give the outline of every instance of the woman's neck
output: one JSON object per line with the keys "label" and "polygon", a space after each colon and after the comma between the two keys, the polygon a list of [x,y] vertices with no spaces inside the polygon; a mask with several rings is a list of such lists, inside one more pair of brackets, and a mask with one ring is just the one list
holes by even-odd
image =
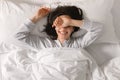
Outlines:
{"label": "woman's neck", "polygon": [[66,39],[56,39],[59,40],[61,44],[63,44],[65,40]]}
{"label": "woman's neck", "polygon": [[67,39],[56,39],[59,40],[62,45],[66,40],[69,40]]}

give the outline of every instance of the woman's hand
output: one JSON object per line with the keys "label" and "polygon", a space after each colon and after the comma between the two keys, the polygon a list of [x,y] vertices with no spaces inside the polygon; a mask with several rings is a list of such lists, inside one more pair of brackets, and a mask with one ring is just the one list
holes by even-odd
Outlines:
{"label": "woman's hand", "polygon": [[41,7],[31,19],[32,22],[35,23],[39,20],[45,16],[51,11],[50,8],[45,7]]}
{"label": "woman's hand", "polygon": [[58,17],[57,17],[53,23],[52,27],[66,27],[71,26],[71,21],[72,21],[70,17],[66,15],[62,15]]}
{"label": "woman's hand", "polygon": [[73,19],[66,15],[62,15],[58,17],[57,17],[53,23],[52,27],[67,27],[72,26],[81,27],[82,23],[83,25],[83,20],[77,20]]}

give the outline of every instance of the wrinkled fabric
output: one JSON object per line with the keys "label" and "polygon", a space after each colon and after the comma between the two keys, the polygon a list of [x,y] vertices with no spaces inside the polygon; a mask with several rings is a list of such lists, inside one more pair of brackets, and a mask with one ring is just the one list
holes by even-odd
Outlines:
{"label": "wrinkled fabric", "polygon": [[103,64],[103,69],[107,79],[105,80],[120,80],[120,56],[119,56],[115,58],[114,58],[109,61],[104,65]]}
{"label": "wrinkled fabric", "polygon": [[[27,19],[20,27],[15,33],[14,35],[16,39],[16,40],[20,40],[22,42],[26,43],[31,46],[37,49],[49,48],[58,47],[68,47],[77,48],[81,47],[84,48],[88,46],[93,43],[97,38],[98,40],[98,36],[99,38],[101,34],[103,29],[103,25],[101,23],[97,22],[96,22],[91,21],[87,20],[82,21],[84,22],[82,26],[80,28],[86,31],[85,32],[82,36],[80,32],[78,37],[70,37],[70,39],[66,40],[61,44],[59,40],[52,40],[51,38],[47,37],[44,36],[44,37],[39,36],[34,34],[32,34],[32,31],[35,29],[36,25],[37,24],[35,24],[29,19]],[[82,30],[78,31],[81,32],[81,31]]]}
{"label": "wrinkled fabric", "polygon": [[102,72],[90,55],[82,49],[80,48],[75,49],[73,48],[47,48],[39,51],[30,50],[24,49],[19,49],[15,50],[15,49],[10,51],[10,55],[9,53],[7,57],[6,55],[6,59],[2,65],[2,73],[4,78],[5,76],[5,80],[104,80],[104,76]]}

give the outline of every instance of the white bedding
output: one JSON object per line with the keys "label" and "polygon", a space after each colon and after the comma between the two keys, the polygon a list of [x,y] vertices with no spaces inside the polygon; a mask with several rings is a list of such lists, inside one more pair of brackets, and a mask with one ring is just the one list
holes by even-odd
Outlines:
{"label": "white bedding", "polygon": [[[6,36],[8,38],[8,37],[20,24],[24,22],[26,18],[30,17],[38,8],[41,3],[37,1],[42,1],[40,0],[0,0],[1,1],[6,1],[9,3],[4,3],[7,5],[1,5],[0,3],[0,33],[0,41],[6,40]],[[114,5],[113,3],[112,11],[110,10],[112,12],[112,16],[110,16],[110,20],[108,17],[107,20],[113,21],[114,26],[111,25],[109,28],[109,22],[106,24],[108,25],[105,31],[109,32],[103,36],[105,37],[101,39],[103,40],[102,41],[98,40],[98,42],[89,46],[86,50],[90,53],[99,65],[104,65],[102,64],[107,62],[109,63],[107,64],[112,63],[108,61],[118,56],[120,56],[120,47],[116,39],[114,32],[114,30],[117,35],[117,37],[119,40],[120,42],[120,36],[119,34],[120,30],[119,25],[120,27],[120,11],[118,10],[120,6],[120,4],[119,6],[120,0],[114,0]],[[1,75],[1,63],[3,63],[7,54],[2,54],[0,51],[0,80],[4,80],[2,76]],[[89,3],[93,1],[95,2],[96,1],[99,3],[99,1],[98,0],[75,0],[77,1],[81,1],[84,7],[84,2],[88,1],[87,2]],[[14,44],[18,44],[21,45],[21,43],[14,41],[11,38],[11,41],[8,39],[7,38],[7,42],[14,42]],[[92,16],[92,19],[98,20],[99,21],[103,21],[99,18],[101,18],[101,16],[97,17]],[[6,47],[7,47],[5,51],[7,50],[16,49],[14,46],[10,47],[6,45]],[[109,68],[109,70],[112,69],[107,66],[110,66],[106,64],[104,67],[106,68],[104,70]],[[100,3],[105,3],[104,2],[105,0],[101,0],[100,0]],[[101,9],[103,9],[107,11],[104,7],[103,5]],[[109,72],[105,72],[107,73],[105,74],[109,76]],[[56,0],[50,0],[51,2],[54,1],[58,1]],[[27,45],[23,44],[22,47]],[[29,11],[30,9],[31,13],[28,13]],[[90,12],[88,16],[90,16],[91,14]],[[17,22],[14,24],[13,24],[16,20]],[[116,80],[120,80],[118,77]],[[2,49],[2,47],[0,47],[1,51]],[[114,80],[113,78],[109,80]],[[110,2],[109,1],[109,0],[106,0],[106,1]],[[51,6],[55,6],[57,5],[53,5]],[[47,1],[45,0],[42,2]],[[105,2],[106,3],[108,4],[109,3]],[[102,4],[98,5],[100,6]],[[26,8],[23,7],[27,6],[26,7]],[[1,8],[1,7],[5,7],[3,8]],[[96,9],[98,8],[96,7],[95,7]],[[119,67],[118,64],[117,67]],[[28,12],[26,13],[24,12]],[[118,69],[117,71],[119,71]],[[111,0],[110,1],[111,3]],[[111,6],[110,7],[111,9]],[[2,14],[3,13],[5,14]],[[5,15],[7,16],[4,16]],[[8,20],[9,19],[11,20]],[[44,23],[44,20],[43,21]],[[115,63],[115,60],[114,61]],[[110,74],[111,76],[111,73]]]}
{"label": "white bedding", "polygon": [[107,78],[107,80],[120,80],[120,57],[115,57],[117,58],[112,59],[108,62],[103,65],[103,69],[105,74]]}
{"label": "white bedding", "polygon": [[[82,9],[84,14],[84,18],[86,18],[92,21],[99,22],[104,24],[103,33],[101,37],[97,40],[96,39],[96,43],[107,42],[112,42],[117,43],[118,41],[118,40],[115,34],[113,23],[113,17],[111,13],[111,11],[113,4],[114,0],[99,0],[101,1],[95,0],[62,0],[43,0],[45,1],[41,0],[0,0],[0,22],[1,20],[0,27],[0,41],[7,40],[7,42],[11,40],[10,36],[17,30],[21,23],[22,24],[25,20],[25,19],[29,18],[34,15],[34,14],[38,9],[39,7],[44,5],[46,6],[50,6],[52,9],[55,8],[60,5],[73,5],[78,7]],[[44,23],[47,21],[43,20],[37,24],[34,32],[34,29],[33,32],[34,33],[38,35],[41,35],[39,31],[41,31],[43,28]]]}
{"label": "white bedding", "polygon": [[[13,45],[11,45],[5,44],[4,43],[0,45],[0,80],[9,80],[9,79],[13,80],[37,80],[41,78],[41,80],[42,80],[44,76],[46,77],[47,75],[47,79],[43,79],[46,80],[69,80],[71,77],[72,79],[78,76],[82,76],[78,79],[74,79],[77,80],[84,80],[83,78],[87,76],[85,74],[83,77],[83,72],[84,73],[88,73],[89,75],[89,76],[86,77],[93,77],[87,80],[99,80],[96,78],[103,78],[102,80],[104,80],[104,75],[105,76],[105,80],[120,80],[120,76],[119,78],[120,72],[120,57],[115,56],[120,54],[119,53],[115,55],[111,53],[115,53],[110,49],[115,49],[117,53],[117,48],[114,47],[115,45],[116,47],[115,43],[113,47],[112,43],[109,47],[107,43],[106,46],[100,45],[96,47],[95,45],[92,45],[92,47],[87,50],[91,49],[90,50],[90,53],[94,52],[95,54],[96,52],[95,56],[93,53],[92,56],[96,59],[99,60],[98,62],[101,63],[102,68],[96,64],[96,60],[95,60],[85,51],[81,49],[67,48],[53,48],[45,49],[38,51],[35,50],[30,48],[23,48]],[[100,50],[98,49],[103,50],[97,54],[98,51]],[[101,74],[102,70],[104,74]],[[109,55],[114,55],[114,57],[112,56]],[[91,76],[90,76],[91,73],[93,75]],[[100,60],[101,62],[99,62]],[[80,74],[82,73],[82,75]],[[8,79],[6,78],[10,78]],[[104,48],[101,48],[102,47]],[[119,48],[118,49],[119,51]],[[76,74],[77,72],[77,75]]]}
{"label": "white bedding", "polygon": [[119,40],[120,43],[120,9],[119,11],[120,7],[119,3],[120,5],[120,0],[115,0],[114,3],[112,10],[113,19],[115,31]]}
{"label": "white bedding", "polygon": [[[82,49],[78,48],[79,49],[71,48],[55,48],[43,49],[39,51],[35,51],[30,49],[23,49],[11,46],[9,46],[9,49],[3,50],[2,48],[1,52],[3,53],[1,56],[2,62],[1,64],[2,80],[105,80],[104,74],[103,74],[101,70],[97,65],[95,61],[87,52]],[[5,51],[7,52],[4,52]]]}
{"label": "white bedding", "polygon": [[93,44],[86,48],[86,49],[94,58],[99,65],[101,65],[116,57],[120,56],[120,45],[117,43],[95,43],[97,44]]}
{"label": "white bedding", "polygon": [[[26,19],[27,18],[31,17],[39,7],[39,6],[44,4],[48,6],[55,7],[59,5],[75,5],[82,8],[85,13],[85,17],[90,19],[91,20],[98,21],[104,23],[105,23],[106,26],[104,26],[105,28],[103,32],[103,37],[97,40],[95,45],[92,45],[92,46],[88,48],[90,53],[94,56],[95,54],[95,57],[99,63],[97,64],[102,64],[103,62],[116,56],[119,56],[119,45],[117,40],[119,37],[120,27],[119,29],[120,22],[119,24],[120,18],[119,13],[120,13],[118,9],[120,7],[119,5],[120,1],[118,0],[99,0],[101,1],[95,0],[73,0],[75,1],[69,0],[65,1],[65,0],[44,0],[45,1],[41,0],[0,0],[0,43],[1,41],[5,41],[8,43],[12,43],[18,45],[26,46],[26,45],[20,42],[15,40],[11,37],[10,37],[18,28]],[[42,36],[45,36],[42,34],[40,34],[39,29],[43,29],[43,27],[41,27],[45,23],[45,19],[38,23],[38,25],[42,28],[37,28],[37,32],[36,30],[34,31],[37,35],[38,33]],[[108,57],[103,59],[101,56],[99,59],[100,52],[105,56],[103,57]],[[117,38],[115,33],[115,32],[117,33]],[[62,1],[64,3],[59,3]],[[107,15],[109,16],[106,16],[106,13]],[[104,49],[108,48],[107,49],[107,50]],[[96,13],[93,12],[95,11]],[[109,13],[109,15],[107,14],[108,13]],[[114,22],[114,27],[113,25]],[[112,15],[111,13],[112,11]],[[100,48],[100,50],[98,49]],[[113,54],[114,52],[114,56]],[[105,18],[106,17],[106,20]],[[95,48],[97,49],[94,49]],[[99,53],[98,51],[99,50]]]}

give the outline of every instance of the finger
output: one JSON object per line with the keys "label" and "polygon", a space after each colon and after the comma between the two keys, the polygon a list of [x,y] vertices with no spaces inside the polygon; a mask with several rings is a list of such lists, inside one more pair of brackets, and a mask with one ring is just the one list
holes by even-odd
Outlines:
{"label": "finger", "polygon": [[45,6],[44,5],[39,8],[41,9],[42,8],[46,8],[46,9],[51,7]]}
{"label": "finger", "polygon": [[56,27],[56,21],[54,21],[52,27]]}
{"label": "finger", "polygon": [[58,27],[62,25],[62,21],[60,17],[57,17],[55,21],[56,26]]}
{"label": "finger", "polygon": [[58,16],[53,23],[52,27],[58,27],[61,23],[60,19],[59,18]]}
{"label": "finger", "polygon": [[57,17],[55,21],[56,24],[59,24],[59,17]]}
{"label": "finger", "polygon": [[44,8],[48,11],[52,10],[51,9],[47,7],[48,8]]}
{"label": "finger", "polygon": [[52,27],[55,27],[53,24]]}
{"label": "finger", "polygon": [[55,25],[53,21],[52,27],[55,27]]}
{"label": "finger", "polygon": [[57,27],[57,22],[54,22],[54,26]]}
{"label": "finger", "polygon": [[63,21],[59,16],[58,20],[58,24],[61,25],[63,24]]}
{"label": "finger", "polygon": [[50,8],[44,7],[41,8],[37,11],[42,12],[50,12]]}
{"label": "finger", "polygon": [[55,23],[51,26],[53,27],[57,27],[57,24]]}
{"label": "finger", "polygon": [[58,17],[57,17],[54,22],[56,25],[58,22]]}

